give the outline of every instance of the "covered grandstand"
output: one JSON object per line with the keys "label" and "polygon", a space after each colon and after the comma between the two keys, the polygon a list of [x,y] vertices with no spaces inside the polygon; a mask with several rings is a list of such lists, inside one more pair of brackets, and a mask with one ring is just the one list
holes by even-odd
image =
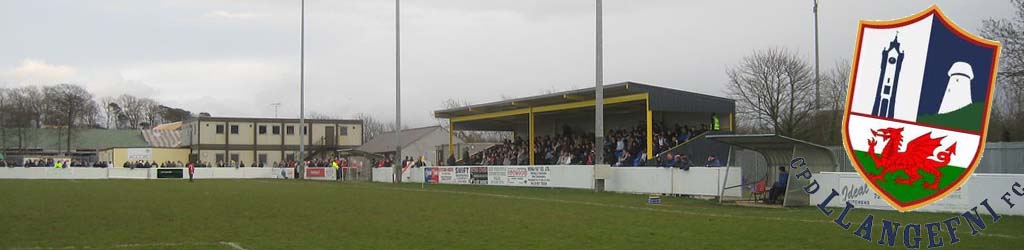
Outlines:
{"label": "covered grandstand", "polygon": [[[605,128],[611,130],[644,126],[644,138],[639,143],[643,144],[642,150],[648,160],[656,158],[654,131],[657,126],[670,127],[681,124],[710,131],[702,134],[732,133],[734,127],[735,101],[731,99],[633,82],[623,82],[604,86],[604,102]],[[516,137],[525,137],[530,145],[537,145],[536,138],[564,133],[594,133],[595,87],[554,93],[434,111],[435,118],[449,119],[451,131],[512,131]],[[698,157],[715,154],[723,156],[729,151],[727,146],[708,146],[703,150],[686,149],[680,145],[671,145],[667,151],[685,150]],[[529,165],[539,164],[535,146],[529,146]],[[698,136],[687,138],[686,143],[693,143]],[[451,144],[448,152],[456,152]]]}

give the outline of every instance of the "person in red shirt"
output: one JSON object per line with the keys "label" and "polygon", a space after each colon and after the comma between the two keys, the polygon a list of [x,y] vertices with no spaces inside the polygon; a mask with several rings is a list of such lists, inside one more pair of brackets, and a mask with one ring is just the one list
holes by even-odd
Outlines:
{"label": "person in red shirt", "polygon": [[194,163],[190,162],[187,166],[189,178],[190,183],[191,182],[193,182],[193,178],[195,170],[195,166]]}

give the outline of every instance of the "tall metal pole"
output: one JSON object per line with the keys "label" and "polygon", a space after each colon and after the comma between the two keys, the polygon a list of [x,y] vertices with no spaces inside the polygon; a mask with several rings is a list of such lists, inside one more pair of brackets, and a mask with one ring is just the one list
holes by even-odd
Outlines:
{"label": "tall metal pole", "polygon": [[300,123],[299,140],[298,165],[300,173],[304,178],[304,172],[305,168],[304,163],[304,151],[305,143],[304,143],[306,128],[304,121],[304,0],[301,1],[300,28],[300,117],[299,119]]}
{"label": "tall metal pole", "polygon": [[820,109],[820,89],[819,66],[819,57],[818,34],[818,1],[814,0],[813,12],[814,14],[814,30],[815,68],[815,105],[816,110]]}
{"label": "tall metal pole", "polygon": [[401,87],[400,46],[400,0],[395,1],[396,6],[395,11],[395,41],[396,59],[395,64],[396,104],[396,112],[395,145],[396,149],[394,157],[394,167],[395,182],[400,184],[402,173],[402,159],[400,138],[401,138]]}
{"label": "tall metal pole", "polygon": [[604,120],[603,83],[603,60],[602,55],[603,51],[602,32],[602,17],[603,13],[602,6],[602,0],[596,0],[596,65],[595,108],[595,125],[594,164],[604,164]]}

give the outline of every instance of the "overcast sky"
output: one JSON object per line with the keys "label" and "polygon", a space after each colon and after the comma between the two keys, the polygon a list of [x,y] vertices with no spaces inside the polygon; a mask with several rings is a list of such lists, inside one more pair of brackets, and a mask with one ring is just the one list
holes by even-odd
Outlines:
{"label": "overcast sky", "polygon": [[[162,103],[196,112],[209,112],[216,116],[274,116],[272,103],[281,102],[281,116],[299,116],[299,0],[0,0],[0,88],[70,82],[83,85],[99,97],[129,94],[150,97]],[[402,86],[404,123],[414,126],[434,125],[432,114],[449,97],[476,103],[540,94],[549,89],[564,90],[594,85],[594,0],[402,0]],[[813,57],[812,0],[734,1],[605,0],[605,83],[635,81],[724,97],[727,68],[755,50],[776,47],[793,49],[810,61]],[[347,117],[366,112],[388,121],[394,118],[394,0],[306,0],[306,111]],[[1008,0],[934,1],[823,1],[820,5],[821,64],[824,71],[852,55],[858,19],[894,19],[913,14],[934,3],[964,29],[978,34],[984,19],[1009,17],[1014,14]]]}

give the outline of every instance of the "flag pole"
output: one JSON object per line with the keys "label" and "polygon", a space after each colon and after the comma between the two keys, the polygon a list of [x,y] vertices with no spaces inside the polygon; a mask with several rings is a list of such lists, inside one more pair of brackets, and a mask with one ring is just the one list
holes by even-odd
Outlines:
{"label": "flag pole", "polygon": [[603,30],[602,17],[603,13],[602,6],[602,0],[596,0],[596,51],[595,100],[595,125],[594,164],[604,164],[604,124],[603,77],[603,53],[602,28]]}
{"label": "flag pole", "polygon": [[401,89],[400,44],[400,0],[395,0],[395,73],[396,99],[396,113],[395,142],[394,166],[395,180],[396,183],[401,183],[403,159],[401,157],[402,153],[401,148]]}
{"label": "flag pole", "polygon": [[813,12],[814,16],[814,39],[815,61],[815,73],[814,77],[815,85],[815,110],[820,110],[820,89],[819,66],[819,49],[818,26],[818,1],[814,0]]}
{"label": "flag pole", "polygon": [[300,92],[300,115],[299,120],[300,124],[299,139],[298,165],[300,174],[300,178],[304,178],[304,173],[305,167],[304,163],[305,133],[307,133],[304,118],[304,0],[301,0],[300,15]]}

